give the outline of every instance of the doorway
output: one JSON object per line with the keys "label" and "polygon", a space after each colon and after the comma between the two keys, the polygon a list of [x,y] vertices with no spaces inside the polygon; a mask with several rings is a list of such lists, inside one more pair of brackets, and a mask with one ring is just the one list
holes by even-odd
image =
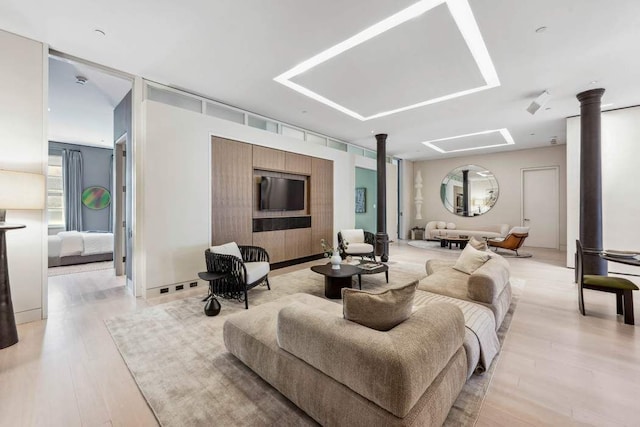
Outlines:
{"label": "doorway", "polygon": [[560,219],[559,206],[559,169],[556,165],[551,167],[529,168],[522,170],[522,204],[521,208],[522,218],[521,225],[530,227],[529,234],[526,241],[527,246],[559,249],[559,223]]}

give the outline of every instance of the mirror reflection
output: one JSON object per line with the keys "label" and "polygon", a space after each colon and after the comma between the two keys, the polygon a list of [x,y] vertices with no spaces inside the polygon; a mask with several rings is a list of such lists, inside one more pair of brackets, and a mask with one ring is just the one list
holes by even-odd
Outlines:
{"label": "mirror reflection", "polygon": [[496,203],[499,193],[498,183],[493,174],[487,169],[477,165],[466,165],[457,168],[448,173],[444,178],[441,185],[441,199],[446,209],[455,214],[461,216],[469,217],[481,215],[489,211]]}

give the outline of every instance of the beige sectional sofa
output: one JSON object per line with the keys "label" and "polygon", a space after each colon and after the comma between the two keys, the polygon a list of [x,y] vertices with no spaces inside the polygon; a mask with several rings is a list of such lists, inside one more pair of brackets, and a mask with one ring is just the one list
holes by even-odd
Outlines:
{"label": "beige sectional sofa", "polygon": [[424,240],[431,240],[443,237],[458,237],[461,235],[472,237],[481,240],[488,238],[495,238],[506,237],[510,229],[508,224],[501,224],[482,226],[465,227],[459,228],[459,226],[451,222],[448,223],[443,221],[429,221],[425,227]]}
{"label": "beige sectional sofa", "polygon": [[433,426],[442,424],[467,378],[467,361],[463,342],[465,334],[464,320],[461,310],[452,304],[434,303],[419,309],[407,320],[385,333],[343,319],[341,305],[307,294],[295,294],[251,309],[248,313],[233,315],[224,323],[224,340],[228,350],[310,416],[323,425],[356,426]]}
{"label": "beige sectional sofa", "polygon": [[511,298],[508,262],[498,255],[492,255],[491,259],[470,275],[454,270],[452,261],[428,260],[426,267],[428,276],[420,281],[414,297],[414,312],[408,319],[384,333],[344,319],[342,305],[307,294],[294,294],[229,317],[224,326],[224,341],[228,350],[310,416],[323,425],[350,426],[435,426],[443,423],[467,378],[488,368],[500,348],[497,331],[507,312]]}

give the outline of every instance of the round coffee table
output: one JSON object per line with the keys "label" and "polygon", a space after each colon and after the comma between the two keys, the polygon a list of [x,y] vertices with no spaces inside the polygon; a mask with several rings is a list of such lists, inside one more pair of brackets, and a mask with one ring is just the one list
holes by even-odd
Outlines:
{"label": "round coffee table", "polygon": [[312,266],[311,270],[317,273],[322,274],[325,278],[325,297],[332,299],[341,299],[341,289],[346,287],[351,289],[352,285],[352,276],[361,274],[363,270],[358,267],[346,264],[341,264],[341,269],[332,269],[331,264],[325,264],[321,265]]}
{"label": "round coffee table", "polygon": [[[373,268],[365,268],[357,267],[360,271],[358,272],[359,288],[362,289],[361,284],[361,275],[365,275],[382,273],[384,272],[387,285],[389,283],[389,279],[388,272],[389,269],[387,264],[381,263],[376,262],[377,267]],[[359,265],[373,264],[373,261],[362,260]]]}

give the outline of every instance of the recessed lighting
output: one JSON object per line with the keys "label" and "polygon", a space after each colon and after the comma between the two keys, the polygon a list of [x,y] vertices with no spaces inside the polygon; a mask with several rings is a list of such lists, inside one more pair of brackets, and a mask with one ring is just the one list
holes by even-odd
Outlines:
{"label": "recessed lighting", "polygon": [[307,112],[307,110],[302,110],[301,112],[302,114],[306,114]]}
{"label": "recessed lighting", "polygon": [[534,136],[536,134],[534,133],[530,133],[530,136]]}
{"label": "recessed lighting", "polygon": [[547,27],[546,26],[542,26],[538,28],[534,31],[537,33],[542,33],[546,31],[547,29]]}
{"label": "recessed lighting", "polygon": [[594,80],[589,83],[592,85],[594,85],[598,83],[598,81],[596,80]]}
{"label": "recessed lighting", "polygon": [[51,108],[46,109],[48,110],[49,113],[51,110]]}
{"label": "recessed lighting", "polygon": [[106,36],[106,32],[100,29],[94,29],[94,33],[97,35],[102,36]]}
{"label": "recessed lighting", "polygon": [[545,110],[551,110],[551,107],[546,107]]}
{"label": "recessed lighting", "polygon": [[[460,135],[451,137],[443,138],[422,142],[421,143],[441,153],[449,153],[467,151],[489,148],[497,147],[507,145],[511,145],[515,144],[515,143],[510,133],[506,127],[501,129],[490,130]],[[458,139],[472,136],[489,134],[499,132],[505,140],[505,143],[497,144],[468,148],[452,150],[446,151],[441,148],[434,145],[431,143]]]}
{"label": "recessed lighting", "polygon": [[[275,78],[274,80],[302,94],[350,116],[362,121],[378,118],[432,104],[467,95],[500,86],[500,82],[470,6],[466,0],[422,0],[369,27],[345,40],[306,60]],[[298,84],[290,81],[295,77],[377,36],[402,24],[442,4],[446,4],[476,63],[485,81],[484,85],[435,98],[398,108],[374,114],[366,117]]]}
{"label": "recessed lighting", "polygon": [[85,85],[88,80],[86,77],[79,75],[74,77],[76,78],[76,83],[81,85]]}

